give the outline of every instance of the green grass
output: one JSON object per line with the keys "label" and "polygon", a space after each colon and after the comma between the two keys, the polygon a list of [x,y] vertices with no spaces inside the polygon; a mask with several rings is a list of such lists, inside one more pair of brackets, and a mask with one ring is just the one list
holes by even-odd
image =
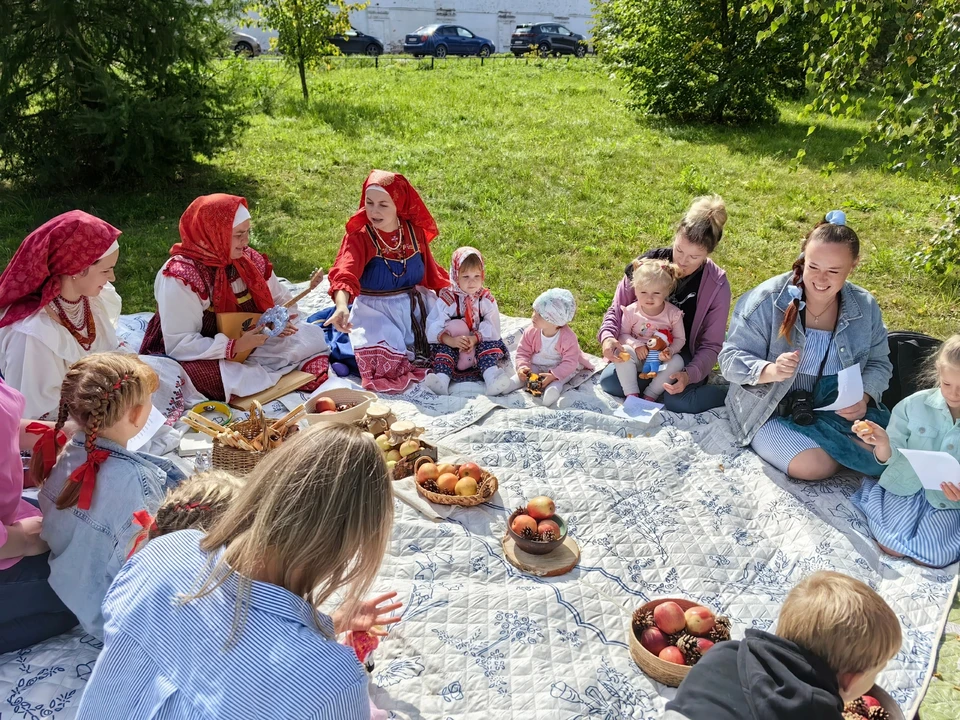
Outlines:
{"label": "green grass", "polygon": [[103,217],[125,232],[117,282],[128,312],[153,308],[152,279],[177,236],[177,219],[195,195],[219,191],[245,195],[251,201],[256,245],[271,256],[280,274],[302,281],[317,264],[328,268],[337,251],[347,216],[357,207],[362,180],[373,166],[402,172],[421,190],[442,231],[432,249],[442,265],[458,245],[473,244],[487,255],[489,284],[505,313],[523,316],[538,293],[551,286],[567,286],[581,303],[574,325],[586,348],[596,352],[595,332],[626,262],[646,248],[665,244],[694,195],[717,191],[726,198],[731,219],[714,259],[728,271],[735,297],[766,278],[790,268],[801,236],[826,211],[841,206],[864,243],[864,259],[852,279],[878,295],[890,329],[912,328],[942,337],[956,329],[956,290],[910,269],[907,258],[918,240],[931,236],[940,222],[934,206],[949,185],[937,176],[898,177],[882,172],[878,155],[827,176],[821,170],[858,137],[863,125],[832,120],[812,138],[803,168],[793,173],[788,167],[808,128],[793,105],[784,106],[780,124],[754,129],[684,127],[641,121],[626,108],[620,86],[590,60],[538,62],[451,60],[429,69],[429,62],[346,63],[311,75],[312,101],[304,107],[295,77],[268,59],[251,62],[261,110],[237,147],[168,186],[88,193],[43,194],[27,189],[0,188],[0,260],[6,261],[26,234],[54,214],[77,206]]}

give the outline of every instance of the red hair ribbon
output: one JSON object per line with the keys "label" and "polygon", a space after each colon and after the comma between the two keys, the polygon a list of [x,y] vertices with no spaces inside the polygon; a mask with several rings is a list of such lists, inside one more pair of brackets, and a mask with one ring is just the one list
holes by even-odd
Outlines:
{"label": "red hair ribbon", "polygon": [[[133,519],[134,523],[142,527],[145,531],[158,530],[155,519],[147,510],[139,510],[133,513]],[[148,532],[144,532],[137,537],[130,552],[127,557],[128,560],[139,548],[148,535]]]}
{"label": "red hair ribbon", "polygon": [[40,436],[34,449],[41,452],[42,456],[44,476],[48,476],[54,465],[58,454],[58,450],[64,446],[67,438],[64,432],[39,422],[30,422],[25,429],[27,433]]}
{"label": "red hair ribbon", "polygon": [[208,511],[211,509],[209,505],[204,505],[197,503],[190,503],[183,505],[178,505],[174,508],[177,510],[188,510],[199,509],[203,511]]}
{"label": "red hair ribbon", "polygon": [[88,453],[86,461],[81,465],[70,475],[69,480],[81,484],[80,494],[77,506],[80,510],[90,510],[92,498],[96,483],[96,475],[99,467],[109,456],[109,450],[96,449]]}

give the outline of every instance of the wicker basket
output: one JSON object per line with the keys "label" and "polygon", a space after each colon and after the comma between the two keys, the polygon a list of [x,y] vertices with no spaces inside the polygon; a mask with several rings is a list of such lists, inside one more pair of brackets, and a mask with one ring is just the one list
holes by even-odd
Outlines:
{"label": "wicker basket", "polygon": [[[629,630],[629,640],[630,652],[633,659],[643,672],[656,681],[671,687],[678,687],[689,671],[691,667],[664,661],[651,653],[642,646],[633,628],[631,619]],[[682,598],[671,598],[667,597],[654,600],[643,605],[642,609],[651,611],[657,606],[665,602],[673,601],[685,611],[699,604]]]}
{"label": "wicker basket", "polygon": [[418,438],[421,445],[420,450],[411,454],[397,462],[393,469],[393,480],[400,480],[415,474],[416,466],[416,462],[422,458],[435,462],[438,460],[438,451],[436,447]]}
{"label": "wicker basket", "polygon": [[[265,441],[264,445],[267,449],[260,451],[246,451],[223,444],[216,437],[213,442],[212,467],[226,471],[238,477],[243,477],[250,473],[256,466],[271,450]],[[228,425],[229,429],[236,431],[249,441],[259,437],[262,441],[266,437],[267,429],[276,419],[266,419],[261,404],[255,401],[251,407],[249,419]],[[298,429],[295,424],[287,429],[286,439]]]}
{"label": "wicker basket", "polygon": [[[489,500],[498,490],[498,479],[486,470],[481,470],[481,480],[478,483],[478,494],[471,496],[452,496],[425,490],[415,478],[414,480],[418,493],[427,500],[436,504],[469,507],[481,504]],[[435,459],[421,456],[414,465],[414,470],[419,469],[420,465],[427,461],[433,462]]]}
{"label": "wicker basket", "polygon": [[314,424],[321,422],[336,422],[348,424],[363,420],[368,406],[378,398],[373,392],[355,390],[348,388],[335,388],[323,393],[323,396],[331,398],[337,405],[354,403],[349,409],[333,413],[321,414],[315,412],[316,401],[319,396],[310,399],[306,404],[307,414],[306,418],[309,424]]}

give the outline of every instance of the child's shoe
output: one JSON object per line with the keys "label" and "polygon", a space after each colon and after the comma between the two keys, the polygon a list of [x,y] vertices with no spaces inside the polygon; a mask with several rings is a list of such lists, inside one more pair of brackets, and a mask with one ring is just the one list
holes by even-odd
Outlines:
{"label": "child's shoe", "polygon": [[560,382],[555,381],[543,391],[542,398],[542,405],[546,407],[553,406],[559,399],[561,392]]}
{"label": "child's shoe", "polygon": [[442,373],[431,373],[425,378],[424,383],[425,389],[437,395],[449,395],[449,390],[450,376]]}
{"label": "child's shoe", "polygon": [[511,390],[512,386],[511,378],[499,367],[494,366],[484,371],[483,376],[487,395],[494,396],[501,395]]}

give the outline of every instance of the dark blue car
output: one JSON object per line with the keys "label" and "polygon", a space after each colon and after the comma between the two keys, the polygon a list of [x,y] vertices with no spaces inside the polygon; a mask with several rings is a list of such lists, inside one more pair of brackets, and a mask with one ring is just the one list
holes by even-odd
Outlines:
{"label": "dark blue car", "polygon": [[482,57],[489,57],[495,50],[495,45],[491,40],[477,36],[469,30],[463,27],[455,25],[431,25],[420,28],[416,31],[405,36],[403,47],[404,52],[412,54],[416,57],[431,55],[442,59],[448,55],[478,55]]}

